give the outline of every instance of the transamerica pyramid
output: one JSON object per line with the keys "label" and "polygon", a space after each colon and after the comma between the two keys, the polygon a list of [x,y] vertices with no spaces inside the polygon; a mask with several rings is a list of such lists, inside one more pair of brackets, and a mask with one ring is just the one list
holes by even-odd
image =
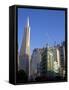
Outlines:
{"label": "transamerica pyramid", "polygon": [[29,20],[29,16],[27,19],[26,27],[25,25],[23,36],[22,39],[21,49],[20,47],[19,61],[19,70],[24,70],[25,72],[25,74],[26,72],[29,77],[30,75],[30,31]]}

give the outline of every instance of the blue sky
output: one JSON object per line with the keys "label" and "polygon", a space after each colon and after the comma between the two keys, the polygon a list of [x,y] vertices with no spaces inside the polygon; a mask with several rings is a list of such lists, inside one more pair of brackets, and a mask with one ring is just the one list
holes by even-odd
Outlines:
{"label": "blue sky", "polygon": [[30,45],[31,49],[31,53],[33,49],[36,48],[42,48],[47,43],[50,45],[54,45],[54,42],[58,43],[56,44],[60,43],[65,40],[65,13],[64,11],[54,10],[48,10],[44,9],[46,10],[41,9],[43,10],[37,9],[32,9],[22,8],[18,8],[18,52],[20,49],[22,40],[25,24],[26,26],[27,20],[28,15],[30,20],[30,25],[31,31],[30,29],[31,33],[30,31],[31,37],[31,41],[30,43],[31,47]]}

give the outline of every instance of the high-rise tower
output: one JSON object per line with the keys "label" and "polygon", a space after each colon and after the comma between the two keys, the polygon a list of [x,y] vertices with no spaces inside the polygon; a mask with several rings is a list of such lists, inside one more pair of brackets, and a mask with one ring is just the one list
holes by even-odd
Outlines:
{"label": "high-rise tower", "polygon": [[29,16],[27,19],[27,23],[24,29],[24,34],[23,35],[22,42],[20,50],[19,61],[19,70],[24,70],[25,72],[25,74],[26,72],[29,77],[30,75],[30,31],[29,20]]}

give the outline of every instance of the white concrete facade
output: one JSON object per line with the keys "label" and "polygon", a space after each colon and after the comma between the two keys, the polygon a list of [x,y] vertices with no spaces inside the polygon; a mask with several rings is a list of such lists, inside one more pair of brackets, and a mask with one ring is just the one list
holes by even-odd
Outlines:
{"label": "white concrete facade", "polygon": [[24,34],[22,40],[21,48],[20,48],[19,61],[19,70],[24,70],[28,75],[29,77],[30,75],[30,31],[29,20],[29,16],[27,19],[27,23],[24,29]]}

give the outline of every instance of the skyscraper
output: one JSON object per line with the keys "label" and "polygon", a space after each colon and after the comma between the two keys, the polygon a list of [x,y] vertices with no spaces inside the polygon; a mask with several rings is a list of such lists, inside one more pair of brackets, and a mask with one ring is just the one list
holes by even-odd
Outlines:
{"label": "skyscraper", "polygon": [[40,66],[41,58],[40,49],[36,48],[33,50],[33,52],[31,58],[31,75],[33,80],[35,80],[36,77],[40,76]]}
{"label": "skyscraper", "polygon": [[29,20],[29,16],[27,19],[27,23],[24,29],[24,34],[22,40],[21,48],[20,48],[19,61],[19,70],[24,70],[25,72],[25,74],[26,72],[29,77],[30,75],[30,31]]}

